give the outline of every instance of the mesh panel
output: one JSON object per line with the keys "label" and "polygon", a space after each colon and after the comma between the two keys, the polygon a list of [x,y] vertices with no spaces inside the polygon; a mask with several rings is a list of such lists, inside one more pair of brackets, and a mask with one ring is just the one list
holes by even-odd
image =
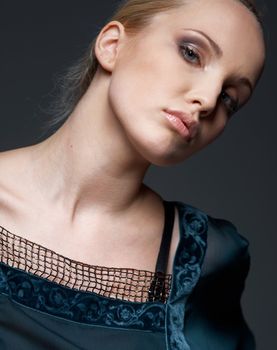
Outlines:
{"label": "mesh panel", "polygon": [[58,254],[53,251],[19,236],[13,234],[0,226],[0,261],[12,267],[20,269],[64,286],[74,289],[89,292],[93,292],[106,297],[136,302],[159,301],[166,302],[169,294],[171,283],[171,275],[158,273],[142,270],[127,268],[115,268],[90,265],[73,260]]}

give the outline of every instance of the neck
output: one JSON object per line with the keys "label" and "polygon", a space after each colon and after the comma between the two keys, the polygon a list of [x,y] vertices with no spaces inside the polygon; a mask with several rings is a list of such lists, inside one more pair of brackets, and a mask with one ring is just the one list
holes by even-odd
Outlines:
{"label": "neck", "polygon": [[119,121],[109,106],[107,95],[108,81],[101,84],[91,85],[90,87],[64,125],[53,135],[38,145],[33,146],[32,159],[34,166],[34,176],[44,197],[48,201],[61,204],[66,210],[71,212],[72,219],[76,214],[90,208],[101,207],[111,211],[122,211],[144,197],[146,187],[142,182],[145,174],[150,164],[133,147],[127,137]]}

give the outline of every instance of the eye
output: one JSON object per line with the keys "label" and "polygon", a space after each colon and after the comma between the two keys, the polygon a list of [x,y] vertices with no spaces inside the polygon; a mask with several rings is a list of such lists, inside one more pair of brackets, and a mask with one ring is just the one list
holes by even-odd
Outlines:
{"label": "eye", "polygon": [[238,100],[231,97],[226,91],[222,91],[220,97],[223,102],[225,105],[227,109],[229,116],[230,116],[236,112],[239,108],[239,104]]}
{"label": "eye", "polygon": [[195,49],[191,46],[186,44],[182,44],[180,48],[182,56],[189,62],[195,64],[200,64],[201,60],[200,61],[200,56],[197,51],[196,49]]}

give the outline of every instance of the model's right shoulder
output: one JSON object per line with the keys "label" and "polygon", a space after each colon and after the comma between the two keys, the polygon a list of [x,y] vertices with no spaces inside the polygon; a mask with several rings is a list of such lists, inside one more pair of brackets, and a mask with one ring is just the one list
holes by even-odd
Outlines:
{"label": "model's right shoulder", "polygon": [[23,161],[21,160],[20,151],[18,150],[12,150],[10,151],[0,152],[0,217],[6,213],[12,214],[18,206],[23,192],[24,182],[22,178],[22,175],[24,171]]}

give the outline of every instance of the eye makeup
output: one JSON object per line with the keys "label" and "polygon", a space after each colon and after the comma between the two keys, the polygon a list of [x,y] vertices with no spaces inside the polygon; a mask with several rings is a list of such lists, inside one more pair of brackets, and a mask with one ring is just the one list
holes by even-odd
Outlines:
{"label": "eye makeup", "polygon": [[[177,40],[177,44],[182,55],[188,62],[197,64],[203,66],[212,58],[213,54],[213,53],[208,43],[205,42],[205,39],[200,38],[198,35],[194,35],[190,33],[186,33],[185,35],[181,35]],[[192,60],[193,56],[195,58]]]}
{"label": "eye makeup", "polygon": [[200,65],[202,60],[201,61],[201,57],[196,48],[191,45],[192,44],[186,43],[182,43],[179,48],[181,54],[186,61],[195,65]]}
{"label": "eye makeup", "polygon": [[178,41],[179,45],[181,46],[186,44],[187,45],[189,44],[198,49],[199,51],[204,53],[210,57],[213,56],[217,57],[221,56],[222,52],[218,45],[203,33],[204,34],[199,34],[199,31],[188,30],[184,30],[182,34],[181,32]]}
{"label": "eye makeup", "polygon": [[223,54],[222,50],[216,42],[205,33],[202,31],[194,29],[187,28],[183,28],[184,31],[186,32],[185,35],[200,46],[201,46],[201,44],[206,48],[207,48],[213,51],[213,52],[217,57],[221,57]]}

